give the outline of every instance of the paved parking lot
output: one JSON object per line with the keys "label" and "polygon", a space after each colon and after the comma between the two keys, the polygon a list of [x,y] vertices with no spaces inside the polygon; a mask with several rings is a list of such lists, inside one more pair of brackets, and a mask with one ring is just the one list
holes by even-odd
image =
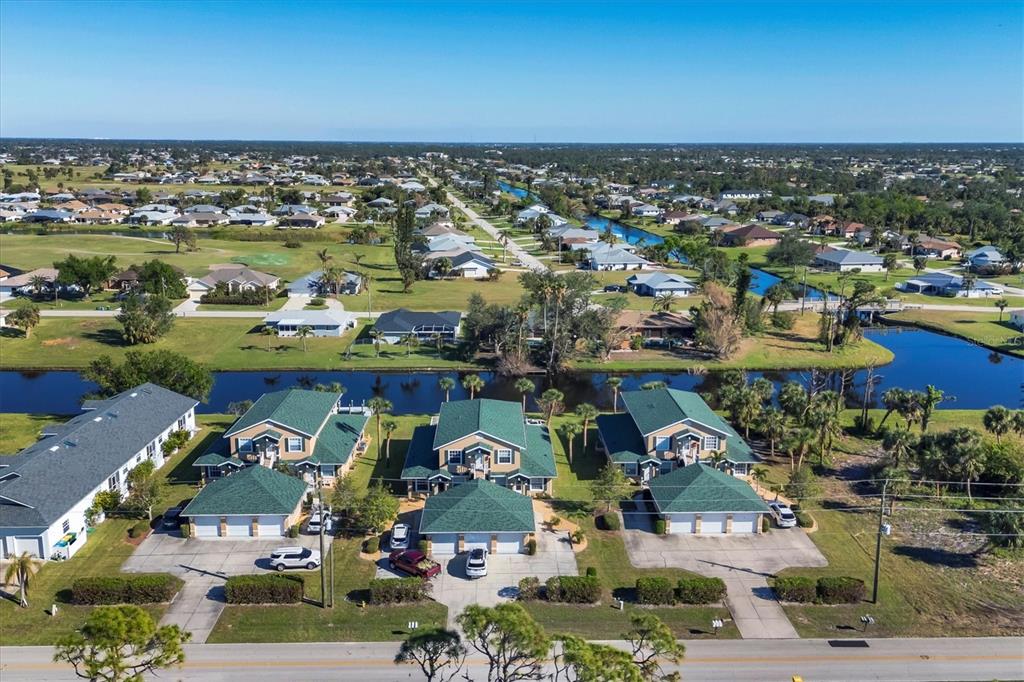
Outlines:
{"label": "paved parking lot", "polygon": [[624,530],[624,538],[631,564],[640,568],[679,568],[703,575],[723,578],[727,587],[727,604],[743,638],[794,638],[798,636],[768,585],[767,578],[787,567],[818,567],[827,565],[827,561],[804,531],[798,528],[773,530],[767,534],[715,536],[675,535],[658,536],[646,530],[633,528]]}

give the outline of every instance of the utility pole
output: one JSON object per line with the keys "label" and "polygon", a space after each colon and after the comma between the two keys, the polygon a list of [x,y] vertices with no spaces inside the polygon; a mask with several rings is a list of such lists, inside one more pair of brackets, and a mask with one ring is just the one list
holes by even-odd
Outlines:
{"label": "utility pole", "polygon": [[320,484],[319,472],[316,477],[317,483],[318,496],[319,506],[316,512],[320,516],[319,520],[320,524],[319,540],[320,560],[321,598],[321,608],[326,608],[327,591],[326,590],[326,578],[324,562],[324,540],[325,524],[323,518],[323,510],[322,487]]}
{"label": "utility pole", "polygon": [[890,479],[886,479],[883,484],[881,494],[878,515],[878,526],[876,532],[876,547],[872,599],[872,604],[878,604],[878,593],[880,566],[880,553],[881,547],[883,518],[887,488]]}
{"label": "utility pole", "polygon": [[[328,549],[330,557],[330,608],[333,609],[335,605],[334,592],[335,594],[335,566],[333,550],[333,538]],[[333,521],[332,523],[332,534],[333,532]]]}
{"label": "utility pole", "polygon": [[803,279],[801,295],[801,316],[805,311],[805,304],[807,293],[806,286],[807,288],[807,267],[805,266],[803,274]]}

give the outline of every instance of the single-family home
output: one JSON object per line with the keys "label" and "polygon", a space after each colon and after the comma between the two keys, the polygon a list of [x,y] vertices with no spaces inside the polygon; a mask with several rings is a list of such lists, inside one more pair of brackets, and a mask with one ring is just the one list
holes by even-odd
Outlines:
{"label": "single-family home", "polygon": [[543,421],[526,418],[520,402],[487,399],[442,402],[439,413],[430,425],[417,427],[408,448],[401,478],[406,483],[409,496],[419,493],[431,495],[470,481],[485,480],[524,495],[551,493],[556,472],[549,431]]}
{"label": "single-family home", "polygon": [[460,331],[462,313],[457,311],[434,312],[430,311],[413,311],[403,308],[383,313],[374,321],[374,330],[383,334],[382,340],[391,344],[399,343],[407,336],[414,335],[421,341],[431,341],[436,333],[446,342],[455,341]]}
{"label": "single-family home", "polygon": [[213,270],[205,276],[194,280],[188,285],[188,289],[193,292],[204,293],[214,290],[219,282],[226,284],[230,292],[235,293],[242,291],[255,290],[263,286],[275,291],[279,286],[281,280],[277,276],[257,271],[243,265],[235,267],[224,267]]}
{"label": "single-family home", "polygon": [[346,223],[357,214],[357,210],[348,206],[333,206],[325,209],[322,214],[325,218],[330,219],[337,223]]}
{"label": "single-family home", "polygon": [[757,459],[750,448],[729,424],[716,414],[697,393],[668,388],[650,390],[624,391],[621,396],[627,412],[597,417],[601,447],[610,462],[622,467],[627,476],[644,484],[654,478],[691,463],[708,460],[717,453],[722,454],[733,475],[746,476]]}
{"label": "single-family home", "polygon": [[918,255],[947,260],[957,259],[961,259],[961,249],[959,243],[926,237],[920,237],[913,246],[912,251],[913,255]]}
{"label": "single-family home", "polygon": [[158,469],[165,462],[162,445],[174,431],[186,431],[191,437],[196,431],[194,409],[198,401],[147,382],[104,400],[85,401],[83,413],[62,424],[44,427],[42,439],[13,456],[0,458],[0,541],[4,558],[26,553],[39,559],[70,558],[87,543],[89,525],[95,521],[91,511],[95,496],[102,491],[116,491],[122,495],[128,494],[128,473],[144,461],[152,461]]}
{"label": "single-family home", "polygon": [[328,284],[323,278],[323,271],[315,270],[287,285],[288,296],[303,296],[308,297],[328,295],[333,293],[347,295],[359,294],[362,283],[361,275],[351,272],[341,272],[339,281]]}
{"label": "single-family home", "polygon": [[273,214],[278,217],[299,214],[315,214],[316,210],[311,206],[304,204],[283,204],[274,210]]}
{"label": "single-family home", "polygon": [[272,312],[265,316],[263,322],[265,326],[273,327],[279,336],[286,337],[296,336],[301,328],[309,328],[313,336],[320,337],[340,337],[349,329],[355,327],[355,315],[349,311],[330,309],[324,310],[284,310]]}
{"label": "single-family home", "polygon": [[272,227],[278,225],[278,219],[274,216],[260,212],[241,212],[229,216],[229,224],[257,227]]}
{"label": "single-family home", "polygon": [[619,271],[640,270],[651,267],[652,263],[646,259],[634,253],[628,248],[617,245],[611,245],[601,242],[586,247],[588,255],[584,263],[589,269],[597,271]]}
{"label": "single-family home", "polygon": [[72,212],[54,209],[41,209],[25,214],[21,219],[22,222],[33,223],[64,223],[73,222],[76,214]]}
{"label": "single-family home", "polygon": [[773,223],[777,217],[784,215],[784,211],[774,210],[761,210],[756,215],[756,219],[759,221],[769,223]]}
{"label": "single-family home", "polygon": [[724,228],[718,231],[722,234],[722,244],[726,246],[753,247],[774,245],[780,241],[783,236],[779,233],[768,229],[755,223],[733,228]]}
{"label": "single-family home", "polygon": [[133,225],[141,225],[164,226],[169,225],[178,215],[176,211],[158,211],[136,210],[128,217],[127,222]]}
{"label": "single-family home", "polygon": [[395,202],[387,197],[381,197],[368,201],[366,205],[371,208],[378,209],[388,209],[393,207]]}
{"label": "single-family home", "polygon": [[626,331],[630,334],[630,338],[625,339],[622,344],[623,349],[630,348],[632,337],[639,336],[644,345],[659,345],[675,341],[681,341],[685,338],[694,336],[695,326],[689,318],[679,313],[662,311],[656,312],[647,311],[625,310],[617,317],[616,324],[619,329]]}
{"label": "single-family home", "polygon": [[186,212],[171,221],[171,225],[175,226],[192,227],[207,227],[228,224],[230,217],[218,210],[210,212],[200,211],[196,211]]}
{"label": "single-family home", "polygon": [[[29,294],[43,295],[51,292],[60,273],[56,268],[39,268],[0,280],[0,299],[5,299],[16,295]],[[36,287],[37,282],[41,287],[37,292]]]}
{"label": "single-family home", "polygon": [[303,213],[299,212],[283,216],[279,220],[278,225],[278,229],[286,229],[290,228],[301,229],[315,229],[322,226],[327,222],[324,217],[314,213]]}
{"label": "single-family home", "polygon": [[637,295],[646,296],[656,296],[666,293],[670,293],[680,296],[689,296],[696,290],[696,285],[689,279],[679,274],[662,271],[655,272],[634,274],[627,278],[626,283]]}
{"label": "single-family home", "polygon": [[435,203],[429,203],[414,210],[414,216],[417,221],[428,222],[440,218],[444,219],[448,217],[450,212],[447,206]]}
{"label": "single-family home", "polygon": [[976,270],[986,268],[1001,267],[1007,263],[1005,256],[994,246],[988,245],[973,250],[966,253],[965,257],[972,269]]}
{"label": "single-family home", "polygon": [[962,276],[945,273],[923,273],[896,284],[896,289],[908,293],[914,293],[952,297],[975,298],[980,298],[1002,296],[1004,292],[1003,287],[997,283],[980,280],[973,281],[969,288],[965,285],[965,281]]}
{"label": "single-family home", "polygon": [[[447,251],[430,252],[425,257],[424,261],[430,277],[455,277],[477,279],[483,279],[488,277],[490,272],[495,269],[495,262],[481,253],[478,249],[460,248]],[[447,268],[443,273],[439,268],[439,263],[447,263]]]}
{"label": "single-family home", "polygon": [[662,209],[654,205],[646,203],[642,203],[631,207],[631,214],[636,217],[647,218],[657,218],[663,213]]}
{"label": "single-family home", "polygon": [[709,230],[714,231],[722,230],[735,225],[734,221],[718,216],[708,216],[697,221],[701,226]]}
{"label": "single-family home", "polygon": [[324,196],[321,200],[323,204],[330,207],[345,206],[350,206],[354,199],[354,195],[348,192],[338,192]]}
{"label": "single-family home", "polygon": [[883,258],[874,254],[858,251],[839,249],[830,249],[819,252],[815,255],[812,265],[825,271],[836,272],[848,272],[856,270],[863,272],[880,272],[884,270],[884,262]]}
{"label": "single-family home", "polygon": [[429,552],[435,556],[447,556],[482,548],[491,554],[516,554],[525,551],[536,530],[536,518],[530,498],[484,478],[478,478],[448,488],[427,498],[420,516],[419,535],[427,540]]}
{"label": "single-family home", "polygon": [[748,483],[703,462],[694,462],[651,480],[641,496],[665,522],[665,534],[715,535],[756,534],[761,533],[763,517],[769,514],[769,508]]}
{"label": "single-family home", "polygon": [[770,222],[775,225],[794,227],[805,228],[809,225],[811,220],[809,216],[800,213],[784,212],[772,218]]}
{"label": "single-family home", "polygon": [[719,200],[750,200],[764,198],[771,198],[772,192],[768,190],[737,189],[725,190],[721,191],[718,197]]}

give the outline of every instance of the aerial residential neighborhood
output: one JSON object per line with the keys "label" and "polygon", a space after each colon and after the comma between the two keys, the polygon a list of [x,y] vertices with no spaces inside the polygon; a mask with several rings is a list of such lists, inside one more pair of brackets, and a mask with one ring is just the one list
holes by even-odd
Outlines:
{"label": "aerial residential neighborhood", "polygon": [[0,675],[5,680],[358,680],[663,682],[667,680],[1024,680],[1024,134],[1024,21],[1013,2],[641,3],[149,3],[4,0],[0,7]]}

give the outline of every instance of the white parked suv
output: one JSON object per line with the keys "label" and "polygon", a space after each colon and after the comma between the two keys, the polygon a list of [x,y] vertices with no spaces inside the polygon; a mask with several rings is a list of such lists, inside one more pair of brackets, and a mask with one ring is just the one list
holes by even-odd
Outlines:
{"label": "white parked suv", "polygon": [[773,517],[780,528],[791,528],[797,526],[797,520],[794,513],[787,505],[777,502],[773,502],[768,505]]}
{"label": "white parked suv", "polygon": [[321,562],[320,551],[297,546],[280,548],[273,551],[270,557],[270,566],[277,571],[282,571],[286,569],[304,569],[311,570],[319,566]]}
{"label": "white parked suv", "polygon": [[475,548],[470,551],[467,557],[466,564],[466,571],[467,575],[470,579],[483,577],[487,575],[487,562],[488,550],[480,548]]}

